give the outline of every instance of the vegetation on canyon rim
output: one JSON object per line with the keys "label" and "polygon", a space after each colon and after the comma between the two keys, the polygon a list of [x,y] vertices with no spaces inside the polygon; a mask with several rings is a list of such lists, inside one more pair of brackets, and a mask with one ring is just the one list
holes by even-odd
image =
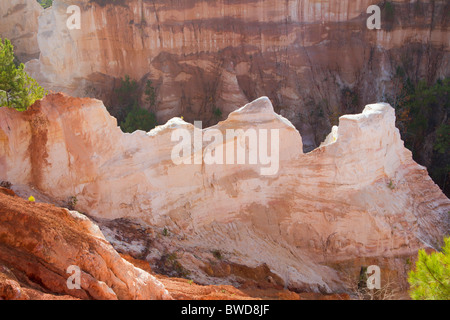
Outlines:
{"label": "vegetation on canyon rim", "polygon": [[[114,116],[116,117],[121,128],[124,132],[131,133],[137,130],[149,131],[157,125],[156,116],[155,114],[141,107],[139,102],[140,90],[138,83],[127,75],[121,79],[119,87],[114,90],[115,99],[113,104],[108,107],[108,111]],[[150,80],[147,80],[144,91],[145,98],[145,102],[150,109],[155,106],[155,91]]]}
{"label": "vegetation on canyon rim", "polygon": [[37,100],[41,99],[46,95],[46,91],[32,78],[24,71],[24,64],[15,62],[14,49],[9,39],[0,40],[0,106],[4,106],[13,108],[19,111],[24,111]]}
{"label": "vegetation on canyon rim", "polygon": [[[450,122],[448,115],[450,104],[450,77],[430,83],[423,80],[412,81],[399,66],[393,79],[394,89],[393,94],[386,99],[396,109],[396,123],[407,148],[412,151],[414,160],[428,168],[431,177],[448,196],[450,192]],[[116,117],[123,131],[130,133],[139,130],[149,131],[157,125],[156,115],[147,109],[156,110],[156,91],[151,81],[139,82],[126,76],[120,80],[120,85],[113,92],[114,97],[112,105],[107,107],[111,114]],[[358,110],[360,97],[356,91],[346,88],[342,90],[342,114],[353,113]],[[217,121],[222,117],[222,112],[219,108],[213,107],[213,115]],[[141,95],[147,108],[141,108],[139,104]]]}
{"label": "vegetation on canyon rim", "polygon": [[38,0],[38,1],[44,9],[48,8],[48,7],[52,6],[52,4],[53,0]]}
{"label": "vegetation on canyon rim", "polygon": [[450,237],[444,240],[445,244],[441,252],[436,252],[429,255],[424,250],[420,250],[418,260],[416,264],[416,270],[410,272],[408,280],[411,286],[410,294],[412,299],[419,300],[450,300]]}
{"label": "vegetation on canyon rim", "polygon": [[399,129],[403,140],[407,148],[412,151],[414,160],[428,168],[430,175],[433,179],[449,197],[450,192],[450,120],[448,116],[450,106],[450,78],[446,78],[430,84],[423,80],[420,80],[415,82],[406,76],[402,68],[397,68],[396,74],[393,80],[395,87],[393,95],[388,98],[388,102],[396,109],[396,125]]}

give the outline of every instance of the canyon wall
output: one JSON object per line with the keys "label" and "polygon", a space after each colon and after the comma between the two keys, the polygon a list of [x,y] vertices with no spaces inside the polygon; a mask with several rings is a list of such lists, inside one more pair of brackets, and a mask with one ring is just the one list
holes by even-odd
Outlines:
{"label": "canyon wall", "polygon": [[[358,113],[365,104],[388,99],[395,92],[393,78],[400,69],[413,81],[425,78],[429,83],[449,75],[448,1],[313,1],[291,0],[223,1],[75,0],[54,0],[52,8],[44,10],[33,0],[0,2],[0,36],[12,39],[19,60],[26,62],[26,70],[47,89],[64,92],[80,97],[98,97],[110,106],[115,104],[113,91],[118,85],[118,79],[127,75],[139,82],[141,95],[147,80],[151,80],[156,92],[156,103],[151,105],[141,96],[141,106],[155,112],[159,123],[167,123],[148,133],[123,134],[100,100],[72,98],[58,93],[50,95],[23,113],[0,107],[0,180],[10,180],[18,191],[42,195],[43,199],[63,204],[72,197],[77,198],[77,209],[100,219],[136,219],[161,231],[167,228],[174,237],[164,237],[166,248],[155,249],[161,257],[167,247],[185,252],[184,263],[196,270],[205,268],[196,257],[209,257],[211,250],[219,250],[234,264],[256,267],[264,263],[289,286],[327,292],[336,288],[339,278],[331,265],[365,258],[411,256],[422,246],[436,247],[449,229],[449,201],[429,177],[425,168],[415,163],[399,137],[393,109],[384,104],[368,105],[362,114],[340,117],[344,113]],[[201,120],[208,126],[224,120],[215,126],[202,130],[203,134],[234,128],[278,129],[280,134],[279,172],[272,176],[261,175],[266,166],[244,165],[174,165],[170,155],[177,143],[170,140],[176,129],[194,130],[190,122]],[[382,7],[382,30],[368,30],[366,9],[372,3]],[[68,5],[78,5],[81,10],[81,29],[68,30]],[[260,99],[242,108],[237,108],[261,96],[267,96],[272,100]],[[236,140],[245,145],[245,137]]]}
{"label": "canyon wall", "polygon": [[[450,201],[431,180],[425,168],[413,162],[410,151],[405,148],[395,125],[394,110],[387,104],[367,105],[362,114],[343,116],[321,147],[309,153],[302,153],[302,136],[288,120],[274,112],[271,102],[266,98],[261,98],[231,113],[225,121],[200,131],[204,137],[231,129],[242,129],[235,138],[225,136],[223,141],[215,140],[214,147],[225,147],[234,143],[245,146],[248,160],[251,146],[245,143],[247,130],[279,130],[279,160],[274,160],[279,170],[263,173],[270,165],[258,164],[205,164],[174,164],[172,151],[181,143],[172,136],[182,128],[194,134],[194,126],[177,117],[149,132],[138,131],[125,135],[100,101],[87,98],[75,98],[52,93],[23,113],[7,108],[0,108],[0,180],[9,180],[19,191],[22,186],[32,186],[29,192],[36,194],[40,192],[63,203],[72,196],[77,198],[76,209],[100,219],[136,219],[159,230],[168,229],[177,239],[167,237],[170,244],[189,252],[221,250],[232,262],[254,267],[264,263],[293,287],[330,292],[338,279],[333,270],[318,264],[330,264],[365,257],[390,257],[414,255],[420,247],[427,246],[436,248],[449,229]],[[192,141],[184,141],[182,145],[192,147],[193,155],[184,155],[186,159],[205,156],[212,143],[205,140],[200,148]],[[193,260],[198,254],[186,255]]]}
{"label": "canyon wall", "polygon": [[[183,116],[187,121],[202,120],[208,125],[217,123],[238,107],[263,95],[271,99],[277,112],[288,118],[302,134],[306,152],[317,147],[342,114],[361,112],[360,106],[377,101],[386,101],[394,92],[392,79],[400,67],[412,80],[423,79],[430,81],[450,75],[449,68],[448,1],[403,1],[381,2],[372,0],[354,1],[325,0],[321,1],[299,0],[280,1],[272,0],[244,1],[172,1],[122,0],[113,2],[96,0],[54,0],[52,8],[41,13],[37,38],[41,53],[40,58],[27,63],[27,71],[48,89],[65,92],[77,96],[88,96],[102,99],[108,105],[114,105],[113,88],[118,86],[117,79],[127,75],[141,82],[141,94],[146,80],[150,79],[156,90],[156,103],[151,106],[142,99],[142,106],[155,112],[159,123],[163,123],[175,116]],[[379,4],[382,9],[382,30],[370,30],[366,28],[367,8],[372,4]],[[68,5],[78,5],[81,9],[81,30],[69,30],[66,25]]]}
{"label": "canyon wall", "polygon": [[44,10],[36,1],[22,0],[9,0],[0,2],[0,38],[8,38],[13,44],[15,48],[15,54],[22,63],[30,60],[39,58],[40,51],[37,39],[38,29],[38,19],[40,15]]}

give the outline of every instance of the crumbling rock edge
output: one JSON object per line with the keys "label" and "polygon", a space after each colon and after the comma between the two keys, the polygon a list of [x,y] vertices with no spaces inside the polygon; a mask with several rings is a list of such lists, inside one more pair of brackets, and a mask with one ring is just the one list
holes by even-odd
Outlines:
{"label": "crumbling rock edge", "polygon": [[[161,283],[148,273],[135,267],[121,257],[105,239],[98,227],[85,216],[79,213],[47,204],[31,202],[18,197],[11,191],[0,187],[0,299],[34,299],[99,299],[103,300],[130,299],[171,299],[170,295]],[[80,288],[69,287],[68,283],[75,284],[73,266],[78,267],[80,271]]]}
{"label": "crumbling rock edge", "polygon": [[[193,126],[177,117],[149,132],[137,131],[131,134],[124,134],[99,100],[68,97],[63,94],[50,94],[23,113],[4,108],[0,108],[0,179],[11,181],[14,186],[32,186],[54,200],[64,202],[70,197],[77,197],[76,209],[99,219],[111,220],[121,218],[133,219],[160,232],[165,228],[174,236],[163,240],[161,246],[149,260],[170,250],[187,252],[181,262],[196,273],[196,277],[209,281],[201,271],[208,253],[214,250],[222,251],[231,263],[255,267],[265,264],[289,286],[312,291],[331,292],[343,287],[340,277],[332,266],[337,263],[376,257],[409,257],[424,245],[437,248],[448,230],[450,202],[429,177],[425,169],[414,162],[409,151],[405,148],[395,125],[395,111],[387,104],[368,105],[362,114],[341,117],[338,125],[319,148],[307,154],[302,153],[302,137],[289,121],[275,113],[269,99],[261,98],[230,114],[228,119],[201,131],[204,135],[213,130],[224,132],[228,129],[278,129],[280,138],[279,171],[273,176],[260,175],[262,165],[175,165],[171,159],[171,152],[177,143],[170,139],[175,129],[193,130]],[[208,146],[204,142],[202,152]]]}

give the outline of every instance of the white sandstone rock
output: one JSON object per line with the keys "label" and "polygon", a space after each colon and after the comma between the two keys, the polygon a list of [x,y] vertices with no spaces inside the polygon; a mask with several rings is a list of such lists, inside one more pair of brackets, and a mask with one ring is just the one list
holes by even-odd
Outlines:
{"label": "white sandstone rock", "polygon": [[5,108],[0,108],[0,180],[9,180],[15,185],[32,185],[47,195],[62,201],[71,196],[78,197],[77,209],[99,218],[137,218],[149,224],[161,227],[168,226],[173,233],[186,235],[182,246],[221,250],[231,253],[230,260],[247,265],[266,263],[272,270],[291,283],[324,288],[337,277],[331,269],[318,265],[357,258],[411,254],[426,245],[435,247],[448,230],[450,202],[429,177],[426,170],[412,160],[411,152],[406,149],[395,126],[395,111],[387,104],[368,105],[362,114],[341,117],[339,125],[325,144],[310,153],[303,154],[300,134],[286,119],[274,113],[271,103],[267,98],[261,98],[230,114],[229,118],[213,127],[202,130],[203,135],[212,129],[224,132],[228,129],[278,129],[280,140],[278,173],[272,176],[260,175],[261,165],[209,165],[203,164],[175,165],[171,159],[171,151],[178,142],[171,141],[172,132],[181,128],[193,131],[193,126],[180,119],[174,119],[148,133],[137,131],[132,134],[123,133],[100,101],[68,97],[60,93],[48,96],[23,113]]}

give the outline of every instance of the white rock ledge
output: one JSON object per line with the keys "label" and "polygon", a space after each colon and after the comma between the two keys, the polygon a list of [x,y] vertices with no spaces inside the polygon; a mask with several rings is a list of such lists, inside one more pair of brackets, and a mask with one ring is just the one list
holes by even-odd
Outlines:
{"label": "white rock ledge", "polygon": [[395,125],[395,111],[387,104],[367,105],[362,114],[341,117],[340,122],[321,147],[307,154],[302,153],[302,137],[288,120],[274,113],[271,103],[267,98],[261,98],[230,114],[228,119],[210,128],[203,129],[202,134],[214,129],[224,132],[228,129],[278,129],[280,139],[279,170],[275,176],[261,176],[260,165],[174,165],[170,154],[177,142],[170,141],[172,132],[180,127],[193,131],[193,126],[180,119],[173,119],[147,133],[124,134],[117,126],[116,119],[110,116],[100,100],[74,98],[61,94],[51,94],[23,113],[0,107],[0,180],[7,180],[16,185],[30,185],[53,198],[63,201],[74,195],[78,200],[76,209],[97,217],[111,219],[123,217],[134,218],[156,226],[169,226],[172,233],[184,235],[187,240],[180,245],[233,252],[230,259],[248,265],[267,263],[272,270],[286,278],[288,283],[326,288],[337,276],[329,269],[316,264],[365,257],[411,254],[424,245],[436,246],[449,229],[450,201],[432,181],[425,170],[412,160],[411,152],[405,148]]}

